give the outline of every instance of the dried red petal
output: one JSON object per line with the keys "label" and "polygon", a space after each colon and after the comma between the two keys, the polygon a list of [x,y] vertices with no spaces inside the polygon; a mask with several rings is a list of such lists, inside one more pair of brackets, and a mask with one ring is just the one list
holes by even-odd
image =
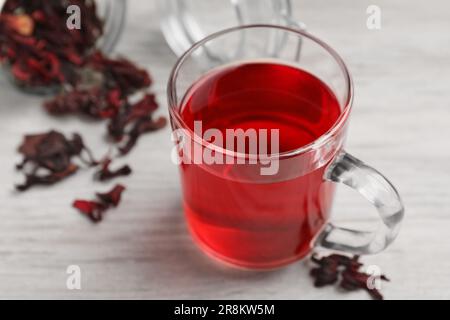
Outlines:
{"label": "dried red petal", "polygon": [[156,100],[156,95],[147,93],[140,101],[130,106],[129,110],[126,115],[125,120],[126,124],[141,118],[151,116],[153,112],[157,110],[158,104]]}
{"label": "dried red petal", "polygon": [[126,155],[133,149],[137,142],[140,136],[145,133],[155,131],[163,128],[166,126],[167,122],[166,118],[160,116],[156,121],[150,118],[145,118],[137,121],[137,122],[133,128],[128,134],[128,140],[122,147],[118,148],[122,155]]}
{"label": "dried red petal", "polygon": [[127,176],[131,174],[132,173],[132,169],[127,165],[125,165],[120,168],[115,170],[111,170],[110,167],[112,160],[108,158],[106,158],[102,163],[102,168],[95,174],[95,178],[100,181],[105,181],[122,176]]}
{"label": "dried red petal", "polygon": [[[73,135],[73,139],[68,141],[67,148],[69,155],[74,156],[79,156],[84,162],[90,166],[95,166],[99,164],[99,163],[94,157],[90,149],[85,145],[81,135],[80,135],[76,133],[74,134]],[[83,151],[87,154],[88,158],[88,159],[83,158]]]}
{"label": "dried red petal", "polygon": [[[158,105],[154,94],[146,94],[141,100],[134,104],[129,104],[127,103],[117,115],[116,117],[112,118],[108,126],[108,132],[111,137],[117,141],[121,141],[123,137],[127,135],[126,130],[127,126],[141,122],[145,119],[151,119],[153,112],[158,109]],[[137,135],[137,132],[133,133]]]}
{"label": "dried red petal", "polygon": [[32,13],[32,17],[34,20],[35,21],[41,23],[45,22],[45,21],[47,18],[43,11],[41,10],[37,10]]}
{"label": "dried red petal", "polygon": [[63,52],[64,55],[67,60],[76,66],[81,66],[84,62],[84,60],[81,55],[68,49],[64,49]]}
{"label": "dried red petal", "polygon": [[100,222],[103,218],[104,211],[105,212],[108,208],[108,206],[99,202],[82,200],[77,200],[73,202],[73,207],[77,209],[83,214],[87,216],[92,222],[96,223]]}
{"label": "dried red petal", "polygon": [[126,189],[124,186],[119,184],[115,186],[112,190],[106,193],[96,193],[97,198],[101,200],[104,203],[108,205],[112,205],[112,206],[116,207],[120,204],[122,194]]}
{"label": "dried red petal", "polygon": [[52,185],[61,181],[77,172],[79,166],[73,165],[75,164],[71,164],[63,171],[51,173],[47,175],[41,176],[34,174],[26,174],[26,179],[25,183],[16,186],[17,191],[25,191],[33,186],[38,185]]}
{"label": "dried red petal", "polygon": [[108,58],[98,51],[92,55],[89,64],[94,69],[106,75],[112,84],[113,82],[113,87],[118,87],[123,94],[129,94],[141,89],[148,88],[152,83],[150,76],[146,70],[138,68],[137,66],[128,60],[123,58],[119,59],[112,59]]}
{"label": "dried red petal", "polygon": [[[51,131],[47,133],[25,136],[24,141],[17,150],[24,156],[22,163],[17,165],[17,169],[23,170],[27,180],[24,184],[17,186],[17,190],[24,191],[35,185],[50,185],[60,181],[76,172],[79,168],[72,163],[72,157],[77,156],[90,166],[98,164],[94,159],[90,151],[85,145],[80,135],[74,134],[72,140],[67,139],[64,135],[56,131]],[[50,173],[43,175],[36,174],[40,169],[44,169]],[[30,164],[31,170],[25,171],[25,164]],[[83,152],[88,155],[88,159],[83,159]]]}
{"label": "dried red petal", "polygon": [[338,275],[337,270],[329,269],[328,269],[315,268],[311,270],[310,274],[314,279],[314,286],[317,287],[322,287],[328,285],[335,284],[338,280]]}
{"label": "dried red petal", "polygon": [[122,105],[123,105],[123,101],[121,97],[122,94],[120,90],[118,89],[114,89],[110,91],[109,91],[107,96],[107,100],[110,105],[116,110],[119,110]]}
{"label": "dried red petal", "polygon": [[109,104],[103,92],[98,88],[91,88],[93,89],[81,90],[77,89],[69,92],[60,94],[51,100],[45,102],[44,105],[45,109],[50,113],[54,115],[77,114],[86,115],[95,119],[101,119],[110,118],[117,113],[117,108]]}
{"label": "dried red petal", "polygon": [[[359,256],[348,257],[343,255],[335,254],[320,258],[314,254],[311,259],[318,267],[311,270],[310,274],[314,279],[314,285],[317,287],[321,287],[334,284],[341,278],[339,285],[340,288],[349,291],[353,291],[362,289],[367,291],[373,299],[380,300],[384,298],[376,288],[368,289],[368,280],[370,280],[372,276],[359,271],[362,265],[359,261]],[[377,278],[384,281],[389,281],[383,274]]]}
{"label": "dried red petal", "polygon": [[83,151],[87,152],[90,159],[87,161],[92,164],[96,164],[89,150],[84,144],[80,135],[74,134],[73,139],[69,140],[62,134],[56,131],[52,131],[43,134],[29,135],[25,136],[24,140],[18,150],[24,157],[25,162],[32,161],[36,163],[36,165],[55,172],[65,170],[70,164],[71,157],[76,156],[80,156]]}
{"label": "dried red petal", "polygon": [[14,63],[11,69],[11,71],[13,76],[18,80],[22,82],[29,82],[32,76],[23,66],[18,63]]}

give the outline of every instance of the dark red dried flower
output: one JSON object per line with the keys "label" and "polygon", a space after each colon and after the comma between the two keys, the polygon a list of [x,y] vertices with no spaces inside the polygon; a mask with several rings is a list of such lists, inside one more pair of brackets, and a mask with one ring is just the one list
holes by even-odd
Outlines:
{"label": "dark red dried flower", "polygon": [[132,169],[127,165],[125,165],[120,168],[115,170],[111,170],[110,167],[112,160],[109,158],[107,158],[102,161],[101,165],[102,165],[101,169],[95,174],[95,178],[100,181],[106,181],[117,177],[130,175],[132,173]]}
{"label": "dark red dried flower", "polygon": [[[373,299],[381,300],[384,298],[377,289],[368,287],[368,282],[373,276],[367,274],[359,271],[362,265],[359,261],[359,256],[348,257],[343,255],[335,254],[320,258],[314,253],[311,258],[311,259],[318,267],[312,269],[310,273],[314,280],[315,287],[321,287],[334,284],[340,280],[339,287],[347,291],[353,291],[362,289],[367,291]],[[382,275],[377,278],[384,281],[389,281],[388,277]]]}
{"label": "dark red dried flower", "polygon": [[108,126],[108,134],[115,142],[127,141],[118,148],[123,155],[130,152],[142,134],[163,128],[167,121],[163,117],[153,121],[153,113],[157,110],[158,106],[155,95],[147,92],[141,100],[135,103],[129,103],[129,95],[138,90],[147,88],[151,83],[150,77],[146,71],[138,68],[126,59],[115,60],[104,57],[101,53],[97,52],[92,56],[91,67],[102,72],[102,80],[95,86],[85,89],[76,89],[63,93],[44,104],[45,109],[53,115],[76,114],[86,115],[95,119],[110,119]]}
{"label": "dark red dried flower", "polygon": [[38,185],[52,185],[63,180],[68,177],[76,173],[79,167],[73,164],[69,164],[67,168],[62,171],[53,172],[45,175],[29,174],[25,174],[26,179],[24,183],[16,186],[17,191],[25,191],[33,186]]}
{"label": "dark red dried flower", "polygon": [[62,93],[51,100],[45,102],[44,107],[48,112],[54,115],[60,115],[75,114],[86,115],[95,119],[106,119],[114,117],[117,113],[120,107],[119,103],[114,95],[116,91],[107,92],[99,87],[95,87],[90,89],[77,89],[67,92]]}
{"label": "dark red dried flower", "polygon": [[104,215],[111,206],[116,207],[120,204],[122,193],[127,189],[120,184],[115,186],[112,190],[106,193],[96,193],[96,197],[100,200],[99,201],[77,200],[73,202],[73,207],[79,210],[82,214],[86,215],[89,219],[95,223],[102,221]]}
{"label": "dark red dried flower", "polygon": [[90,67],[97,71],[102,73],[104,77],[104,86],[109,89],[119,89],[123,96],[125,96],[135,92],[138,90],[148,88],[152,83],[150,76],[146,70],[138,68],[135,64],[124,58],[114,59],[108,58],[98,51],[97,50],[90,58],[88,63]]}
{"label": "dark red dried flower", "polygon": [[108,126],[108,133],[113,139],[117,141],[121,141],[126,134],[126,127],[135,122],[141,119],[148,118],[152,116],[153,112],[157,110],[158,106],[155,95],[151,94],[146,94],[141,100],[134,104],[126,103],[117,115],[116,117],[112,118]]}
{"label": "dark red dried flower", "polygon": [[96,193],[97,198],[101,200],[104,204],[111,205],[114,207],[118,206],[121,200],[121,197],[122,193],[127,189],[122,185],[118,184],[110,191],[106,193]]}
{"label": "dark red dried flower", "polygon": [[73,204],[73,207],[77,209],[82,213],[88,217],[92,222],[97,223],[101,221],[102,221],[104,212],[108,209],[108,206],[102,203],[97,202],[93,201],[80,200],[76,200]]}
{"label": "dark red dried flower", "polygon": [[128,154],[136,144],[138,140],[141,135],[148,132],[152,132],[163,128],[166,126],[167,122],[166,118],[160,117],[156,120],[154,120],[150,117],[145,117],[138,120],[133,127],[127,134],[128,138],[127,142],[121,147],[119,149],[122,155]]}
{"label": "dark red dried flower", "polygon": [[[24,191],[35,185],[49,185],[54,184],[75,173],[79,168],[72,163],[72,159],[75,155],[92,167],[97,164],[90,151],[84,144],[80,135],[74,134],[71,140],[67,139],[64,135],[56,131],[51,131],[47,133],[32,135],[27,135],[18,150],[22,154],[24,158],[21,164],[17,165],[17,170],[22,170],[26,177],[26,183],[17,186],[18,191]],[[88,159],[83,158],[83,153],[87,153]],[[45,170],[45,175],[39,172]]]}

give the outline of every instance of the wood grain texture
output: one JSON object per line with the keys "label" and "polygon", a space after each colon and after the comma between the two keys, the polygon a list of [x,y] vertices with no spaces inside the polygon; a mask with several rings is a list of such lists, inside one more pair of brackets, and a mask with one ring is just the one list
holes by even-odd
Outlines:
{"label": "wood grain texture", "polygon": [[[13,184],[21,178],[12,168],[20,158],[14,151],[24,133],[44,131],[53,128],[67,132],[80,131],[99,155],[108,149],[102,138],[105,125],[88,123],[73,119],[55,120],[45,114],[40,106],[42,99],[17,92],[5,79],[0,79],[0,298],[92,298],[207,299],[211,298],[300,299],[367,299],[366,292],[343,294],[333,288],[313,289],[306,264],[301,262],[277,271],[258,273],[232,270],[219,265],[205,257],[193,244],[186,230],[180,205],[180,192],[177,169],[170,161],[171,142],[168,129],[143,138],[135,152],[124,160],[134,168],[135,174],[122,181],[129,186],[121,208],[111,212],[102,224],[94,227],[69,207],[75,197],[90,197],[94,192],[108,189],[109,185],[92,184],[90,172],[83,172],[54,188],[35,189],[21,196],[13,193]],[[450,3],[444,0],[433,1],[433,5],[419,0],[376,1],[326,0],[293,0],[297,17],[306,22],[310,31],[327,41],[341,53],[353,73],[356,90],[355,106],[347,146],[349,151],[386,174],[399,189],[407,209],[407,215],[399,238],[388,250],[378,255],[364,258],[369,263],[378,265],[393,281],[383,287],[387,299],[407,298],[450,298],[450,148],[448,140],[450,133]],[[129,20],[117,51],[137,61],[151,71],[155,81],[154,89],[162,106],[161,113],[166,114],[165,88],[169,72],[176,59],[167,46],[158,28],[158,15],[153,1],[130,1]],[[368,205],[348,190],[341,190],[338,195],[334,217],[343,222],[366,220]],[[369,4],[378,4],[382,10],[382,30],[372,32],[366,28],[366,9]],[[82,268],[82,291],[66,290],[66,267],[73,263]]]}

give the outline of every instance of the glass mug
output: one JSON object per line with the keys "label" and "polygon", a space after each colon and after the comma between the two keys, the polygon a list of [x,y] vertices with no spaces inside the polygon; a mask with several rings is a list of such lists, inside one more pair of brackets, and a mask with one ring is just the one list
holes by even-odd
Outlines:
{"label": "glass mug", "polygon": [[[248,25],[228,29],[211,35],[197,43],[180,58],[172,71],[168,85],[168,99],[171,122],[178,153],[177,157],[180,167],[185,213],[192,236],[205,253],[233,265],[251,269],[271,269],[302,259],[316,246],[355,254],[373,254],[384,250],[397,236],[404,213],[402,202],[393,185],[380,173],[344,151],[343,147],[353,99],[353,85],[349,71],[340,56],[328,45],[305,31],[277,25]],[[268,123],[277,117],[283,117],[286,90],[291,90],[287,96],[296,95],[297,91],[322,104],[319,109],[309,112],[312,116],[305,125],[315,128],[324,116],[333,114],[333,108],[339,108],[339,112],[323,133],[303,142],[303,135],[294,134],[284,141],[281,131],[280,145],[288,146],[278,152],[267,154],[267,159],[277,161],[277,171],[272,174],[261,174],[269,162],[256,159],[254,153],[226,148],[206,137],[193,124],[195,120],[202,120],[207,127],[215,127],[210,122],[221,125],[232,124],[231,118],[247,111],[245,117],[251,117],[253,112],[259,112],[279,97],[280,103],[273,105],[281,110],[266,119]],[[339,182],[354,189],[375,206],[379,214],[379,225],[372,231],[355,230],[339,227],[329,221],[335,187]],[[192,161],[198,154],[203,155],[206,151],[224,158],[222,162]],[[232,100],[240,94],[267,87],[268,94],[260,91],[250,99]],[[301,86],[291,86],[291,80],[285,78],[286,74],[301,75]],[[323,84],[333,93],[329,96],[317,95],[319,84]],[[264,69],[270,70],[272,77],[266,77],[258,73]]]}

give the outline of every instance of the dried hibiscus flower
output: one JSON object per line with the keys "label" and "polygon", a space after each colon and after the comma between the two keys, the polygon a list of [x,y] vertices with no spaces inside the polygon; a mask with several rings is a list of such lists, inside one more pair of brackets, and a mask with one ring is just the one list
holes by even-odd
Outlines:
{"label": "dried hibiscus flower", "polygon": [[120,204],[122,194],[126,188],[120,184],[115,186],[112,190],[106,193],[97,193],[96,195],[99,201],[75,200],[73,204],[73,207],[79,210],[83,214],[87,216],[92,222],[97,223],[102,221],[104,213],[112,206],[116,207]]}
{"label": "dried hibiscus flower", "polygon": [[108,208],[109,207],[101,203],[93,201],[81,200],[77,200],[73,202],[73,207],[77,209],[83,214],[87,216],[91,221],[95,223],[99,222],[103,219],[103,215],[104,213]]}
{"label": "dried hibiscus flower", "polygon": [[125,165],[120,168],[115,170],[111,170],[110,167],[112,160],[113,159],[107,158],[101,162],[101,169],[95,174],[95,178],[100,181],[106,181],[117,177],[130,175],[132,173],[132,169],[127,165]]}
{"label": "dried hibiscus flower", "polygon": [[[77,156],[90,166],[94,166],[98,164],[94,159],[90,151],[85,145],[80,135],[74,134],[71,140],[66,138],[64,135],[56,131],[51,131],[47,133],[25,136],[24,140],[18,150],[25,158],[16,168],[25,174],[26,179],[25,183],[17,186],[18,191],[24,191],[35,185],[52,185],[72,175],[78,170],[78,166],[72,163],[72,158]],[[86,154],[87,158],[83,156]]]}
{"label": "dried hibiscus flower", "polygon": [[127,104],[116,117],[112,118],[108,126],[108,130],[109,134],[115,141],[119,142],[125,139],[125,141],[119,149],[122,155],[128,154],[135,145],[140,136],[145,133],[155,131],[164,128],[167,123],[166,118],[160,117],[155,120],[153,117],[153,113],[157,110],[158,106],[154,94],[146,94],[141,100],[133,104]]}
{"label": "dried hibiscus flower", "polygon": [[16,186],[17,191],[25,191],[33,186],[38,185],[52,185],[63,180],[68,177],[74,174],[78,171],[78,166],[73,164],[69,164],[67,168],[61,171],[53,172],[43,175],[38,175],[34,173],[30,174],[26,173],[25,175],[26,179],[24,183]]}
{"label": "dried hibiscus flower", "polygon": [[167,123],[166,119],[161,117],[155,120],[152,114],[159,108],[155,95],[147,92],[140,100],[134,103],[130,102],[130,95],[141,89],[147,89],[151,84],[151,79],[147,71],[140,69],[125,59],[115,60],[104,57],[101,53],[95,53],[92,59],[92,67],[102,72],[101,78],[96,85],[86,88],[76,88],[70,91],[62,93],[51,100],[44,103],[44,107],[50,114],[57,115],[75,114],[86,115],[95,119],[109,119],[108,128],[108,135],[114,142],[121,142],[125,140],[119,147],[119,151],[123,154],[129,153],[141,135],[153,131],[163,128]]}
{"label": "dried hibiscus flower", "polygon": [[96,193],[97,198],[101,200],[104,204],[114,206],[112,207],[117,207],[121,201],[121,197],[122,193],[127,189],[122,185],[118,184],[110,191],[106,193]]}
{"label": "dried hibiscus flower", "polygon": [[115,91],[107,92],[97,87],[89,89],[75,89],[71,91],[63,93],[44,103],[44,108],[50,113],[54,115],[80,114],[85,115],[94,119],[107,119],[112,117],[117,113],[120,106],[120,102],[116,102],[116,98],[114,95]]}
{"label": "dried hibiscus flower", "polygon": [[139,90],[147,88],[151,86],[152,80],[149,74],[146,70],[138,68],[135,64],[124,58],[112,59],[105,56],[101,52],[97,51],[89,58],[88,65],[90,67],[103,75],[103,81],[102,85],[106,88],[110,89],[118,89],[123,96],[129,95]]}
{"label": "dried hibiscus flower", "polygon": [[155,96],[152,94],[146,94],[141,100],[136,103],[131,104],[127,102],[120,110],[116,117],[112,118],[108,126],[108,133],[113,139],[117,141],[121,141],[126,134],[125,130],[127,126],[141,119],[151,117],[154,111],[156,111],[158,107]]}
{"label": "dried hibiscus flower", "polygon": [[125,144],[119,148],[122,155],[128,154],[136,144],[140,136],[145,133],[156,131],[165,127],[167,123],[166,118],[160,117],[155,120],[150,117],[145,117],[140,119],[135,123],[133,127],[127,134],[127,140]]}
{"label": "dried hibiscus flower", "polygon": [[374,278],[374,276],[361,272],[360,270],[363,265],[359,261],[359,256],[348,257],[343,255],[335,254],[320,258],[314,253],[311,258],[312,262],[318,266],[313,268],[310,273],[313,278],[315,287],[321,287],[336,284],[339,280],[339,287],[344,290],[349,291],[353,291],[362,289],[367,291],[374,300],[381,300],[384,298],[377,288],[369,288],[369,282],[374,280],[377,278],[384,281],[390,281],[384,274]]}
{"label": "dried hibiscus flower", "polygon": [[[80,79],[75,88],[63,92],[51,100],[44,103],[45,110],[54,115],[75,114],[87,115],[95,119],[107,119],[112,118],[128,105],[128,96],[139,90],[146,89],[150,86],[152,82],[150,76],[147,71],[139,68],[134,64],[129,61],[122,58],[117,60],[106,58],[101,52],[97,52],[88,58],[88,64],[83,70],[83,74],[86,79]],[[154,102],[156,109],[157,104]]]}

